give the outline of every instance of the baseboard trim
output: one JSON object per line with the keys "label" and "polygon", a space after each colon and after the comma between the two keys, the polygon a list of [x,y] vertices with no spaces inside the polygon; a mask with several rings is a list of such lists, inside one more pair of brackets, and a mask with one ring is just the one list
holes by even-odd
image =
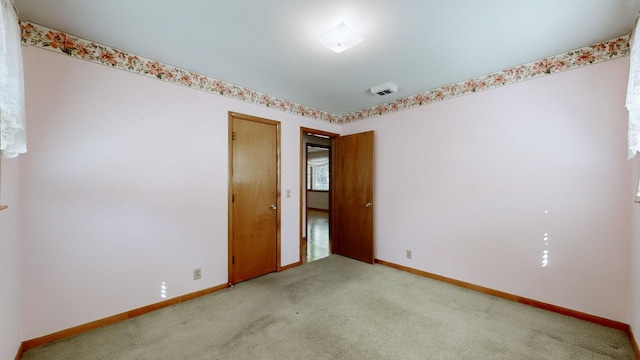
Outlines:
{"label": "baseboard trim", "polygon": [[77,326],[23,342],[20,348],[20,355],[29,349],[54,341],[60,340],[115,323],[145,314],[163,308],[200,297],[209,294],[228,288],[229,284],[223,284],[177,297],[132,310],[95,321]]}
{"label": "baseboard trim", "polygon": [[[473,284],[397,264],[375,258],[375,263],[454,285],[520,303],[584,320],[623,331],[627,333],[638,360],[640,360],[640,351],[631,326],[620,322],[569,309],[553,305]],[[21,360],[23,353],[29,349],[54,341],[60,340],[108,325],[138,316],[182,302],[190,300],[228,288],[227,283],[167,300],[115,315],[37,338],[22,342],[18,349],[15,360]],[[280,268],[280,272],[302,265],[301,261]]]}
{"label": "baseboard trim", "polygon": [[509,300],[546,310],[580,319],[612,328],[623,331],[630,334],[630,326],[627,324],[597,316],[574,310],[515,295],[462,281],[435,274],[393,263],[377,259],[374,261],[379,264],[401,270],[418,275],[447,283],[475,291]]}
{"label": "baseboard trim", "polygon": [[302,265],[302,261],[300,261],[284,266],[283,266],[278,269],[278,273],[279,272],[291,269],[296,267]]}
{"label": "baseboard trim", "polygon": [[19,347],[17,353],[15,357],[15,360],[20,360],[22,359],[22,355],[24,352],[24,345],[22,342]]}

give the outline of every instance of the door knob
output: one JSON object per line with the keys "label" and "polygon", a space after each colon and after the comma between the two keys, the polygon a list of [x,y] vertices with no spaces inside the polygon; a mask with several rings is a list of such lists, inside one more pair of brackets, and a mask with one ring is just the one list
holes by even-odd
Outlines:
{"label": "door knob", "polygon": [[275,205],[270,205],[270,209],[272,210],[276,210],[277,208],[277,206]]}
{"label": "door knob", "polygon": [[372,207],[374,205],[370,202],[369,202],[365,204],[365,207],[368,208]]}

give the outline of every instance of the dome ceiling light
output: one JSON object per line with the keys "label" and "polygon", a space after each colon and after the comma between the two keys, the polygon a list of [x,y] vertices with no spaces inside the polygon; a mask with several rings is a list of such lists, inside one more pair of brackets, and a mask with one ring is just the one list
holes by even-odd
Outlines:
{"label": "dome ceiling light", "polygon": [[328,48],[336,53],[340,53],[360,43],[363,39],[359,36],[343,22],[331,29],[319,38],[320,42]]}

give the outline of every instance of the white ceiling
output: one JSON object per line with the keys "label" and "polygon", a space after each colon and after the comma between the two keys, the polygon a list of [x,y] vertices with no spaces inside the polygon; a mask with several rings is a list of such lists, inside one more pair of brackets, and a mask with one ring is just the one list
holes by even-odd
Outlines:
{"label": "white ceiling", "polygon": [[[314,1],[292,0],[50,0],[15,0],[21,19],[39,24],[96,42],[284,99],[340,115],[549,56],[617,37],[628,33],[640,9],[640,0],[330,0]],[[316,37],[343,21],[366,39],[359,45],[340,54],[333,53],[320,44]],[[397,93],[382,97],[371,95],[368,88],[390,81],[400,87]]]}

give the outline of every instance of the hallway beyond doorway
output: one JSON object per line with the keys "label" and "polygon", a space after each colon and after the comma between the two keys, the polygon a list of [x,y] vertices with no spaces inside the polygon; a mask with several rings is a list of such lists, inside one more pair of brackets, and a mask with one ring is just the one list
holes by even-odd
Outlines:
{"label": "hallway beyond doorway", "polygon": [[307,232],[307,247],[304,262],[310,262],[321,259],[330,255],[329,234],[329,224],[328,213],[327,211],[308,209]]}

